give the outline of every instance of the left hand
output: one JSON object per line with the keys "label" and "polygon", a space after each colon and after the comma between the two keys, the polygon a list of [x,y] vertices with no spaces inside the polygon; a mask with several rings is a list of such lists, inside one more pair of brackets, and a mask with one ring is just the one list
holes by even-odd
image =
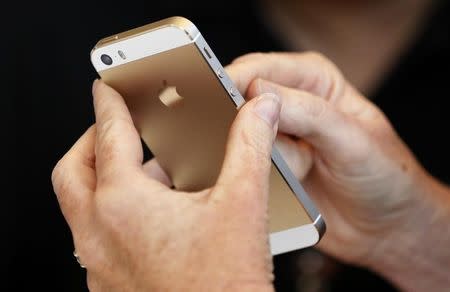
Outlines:
{"label": "left hand", "polygon": [[450,256],[448,249],[450,239],[448,226],[450,215],[450,193],[448,187],[444,186],[427,172],[400,138],[382,111],[353,88],[335,66],[324,57],[315,53],[280,53],[260,54],[256,53],[241,57],[226,68],[238,89],[250,99],[265,92],[274,93],[280,97],[282,104],[279,126],[280,134],[279,148],[293,172],[309,192],[327,224],[327,231],[318,246],[323,251],[343,261],[376,271],[406,291],[447,291],[449,286]]}
{"label": "left hand", "polygon": [[214,291],[223,290],[232,291],[236,289],[262,291],[272,290],[272,265],[267,232],[267,204],[269,176],[271,165],[270,155],[278,124],[280,104],[276,96],[269,94],[248,103],[241,109],[231,129],[222,171],[215,186],[197,193],[186,193],[169,189],[170,181],[154,159],[143,166],[140,139],[122,97],[101,81],[97,81],[93,88],[96,119],[96,124],[87,131],[57,165],[52,175],[53,184],[63,213],[71,229],[77,253],[87,270],[89,290],[94,291]]}

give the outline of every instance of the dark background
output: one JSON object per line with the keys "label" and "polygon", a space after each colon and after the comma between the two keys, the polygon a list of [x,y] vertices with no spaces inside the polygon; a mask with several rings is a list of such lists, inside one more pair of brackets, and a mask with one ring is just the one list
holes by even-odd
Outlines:
{"label": "dark background", "polygon": [[[1,74],[2,96],[0,105],[2,110],[2,184],[1,225],[2,275],[6,278],[0,285],[3,291],[85,291],[85,275],[72,256],[73,247],[70,232],[60,212],[51,186],[50,175],[55,163],[93,122],[91,83],[98,76],[90,63],[89,52],[100,38],[170,16],[181,15],[189,18],[198,26],[215,53],[224,65],[236,57],[248,52],[283,50],[275,36],[271,35],[253,1],[211,1],[206,4],[201,1],[127,1],[15,2],[2,11]],[[426,26],[419,32],[415,44],[404,54],[371,98],[385,111],[402,137],[430,172],[448,184],[450,178],[448,169],[450,144],[448,140],[450,120],[447,107],[449,68],[449,40],[448,1],[441,1]],[[311,250],[286,254],[275,258],[276,288],[281,291],[388,291],[392,289],[380,279],[366,271],[342,265]],[[314,269],[304,268],[306,263],[316,264]]]}

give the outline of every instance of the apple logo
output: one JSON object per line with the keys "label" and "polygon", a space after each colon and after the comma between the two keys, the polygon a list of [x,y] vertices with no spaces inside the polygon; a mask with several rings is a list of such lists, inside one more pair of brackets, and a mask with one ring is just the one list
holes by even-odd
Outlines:
{"label": "apple logo", "polygon": [[184,98],[180,95],[178,93],[175,86],[169,86],[167,85],[167,81],[164,80],[163,84],[163,88],[159,91],[158,95],[160,100],[165,106],[170,108],[175,106],[181,102]]}

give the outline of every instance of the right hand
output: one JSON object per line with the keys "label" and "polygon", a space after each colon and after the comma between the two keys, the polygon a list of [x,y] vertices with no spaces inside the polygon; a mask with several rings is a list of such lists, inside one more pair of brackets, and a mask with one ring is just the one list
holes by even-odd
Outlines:
{"label": "right hand", "polygon": [[249,99],[265,92],[275,93],[281,97],[282,107],[279,128],[278,146],[290,167],[315,201],[327,224],[327,232],[318,246],[324,251],[346,262],[369,267],[380,261],[385,260],[388,246],[398,244],[400,235],[413,234],[409,241],[414,242],[421,237],[413,231],[424,229],[433,211],[426,210],[424,202],[432,196],[424,198],[424,194],[433,193],[438,184],[428,175],[396,133],[383,113],[349,84],[334,65],[316,53],[294,54],[272,54],[251,54],[239,58],[226,68],[238,88]]}
{"label": "right hand", "polygon": [[194,192],[183,192],[172,189],[170,179],[154,159],[142,166],[143,154],[139,136],[122,96],[101,81],[96,81],[93,88],[96,124],[88,130],[58,163],[52,174],[52,181],[62,211],[71,229],[80,262],[87,268],[89,291],[238,291],[273,291],[272,280],[272,266],[267,231],[267,204],[271,164],[270,155],[277,128],[280,106],[279,98],[269,94],[246,104],[239,112],[231,127],[222,169],[215,185],[210,188]]}

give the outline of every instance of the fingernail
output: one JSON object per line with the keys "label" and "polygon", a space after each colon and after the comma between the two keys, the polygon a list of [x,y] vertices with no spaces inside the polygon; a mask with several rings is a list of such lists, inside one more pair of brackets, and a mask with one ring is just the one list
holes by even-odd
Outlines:
{"label": "fingernail", "polygon": [[265,93],[258,97],[253,109],[256,114],[262,119],[268,123],[271,128],[275,126],[279,118],[281,105],[280,99],[277,95],[270,93]]}

